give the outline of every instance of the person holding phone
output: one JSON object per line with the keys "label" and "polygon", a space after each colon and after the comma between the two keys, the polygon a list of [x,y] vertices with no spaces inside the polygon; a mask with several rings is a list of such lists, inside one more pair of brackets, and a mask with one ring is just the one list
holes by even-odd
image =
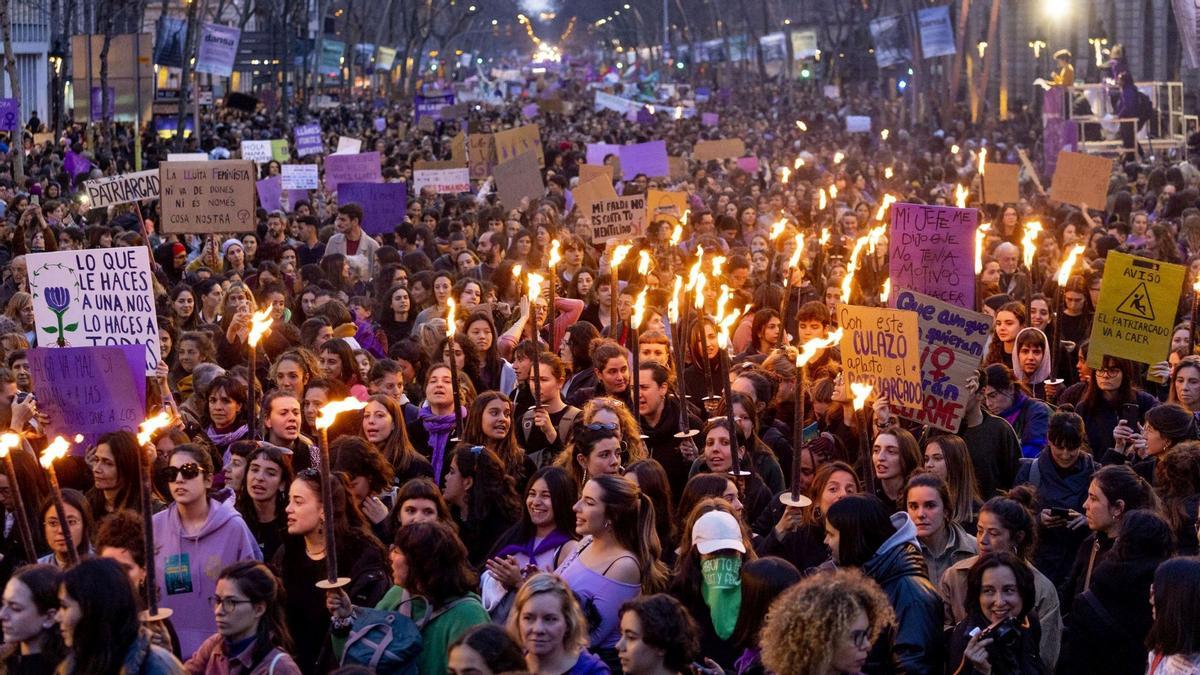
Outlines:
{"label": "person holding phone", "polygon": [[1106,355],[1102,357],[1100,367],[1092,369],[1083,393],[1075,410],[1083,419],[1087,434],[1087,444],[1092,449],[1094,456],[1101,457],[1115,445],[1113,431],[1121,420],[1125,420],[1127,426],[1136,429],[1144,414],[1159,403],[1155,397],[1136,387],[1136,372],[1133,363],[1126,359]]}
{"label": "person holding phone", "polygon": [[[1178,404],[1168,403],[1153,408],[1146,413],[1144,423],[1135,426],[1128,423],[1125,413],[1113,432],[1115,447],[1102,460],[1107,464],[1117,464],[1128,463],[1139,475],[1152,484],[1154,483],[1154,470],[1159,458],[1176,445],[1183,442],[1196,439],[1198,434],[1197,423],[1194,415]],[[1133,411],[1131,406],[1128,414],[1132,416]]]}

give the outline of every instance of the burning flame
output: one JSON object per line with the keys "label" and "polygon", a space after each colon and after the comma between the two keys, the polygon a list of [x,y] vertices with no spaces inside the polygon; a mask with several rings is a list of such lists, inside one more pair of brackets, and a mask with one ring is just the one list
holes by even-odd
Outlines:
{"label": "burning flame", "polygon": [[882,222],[889,206],[897,201],[897,197],[894,195],[889,193],[884,195],[880,205],[876,212],[875,221]]}
{"label": "burning flame", "polygon": [[636,297],[633,307],[631,318],[632,325],[635,330],[640,329],[644,317],[646,302],[647,287],[643,287]]}
{"label": "burning flame", "polygon": [[798,265],[802,256],[804,247],[804,236],[801,232],[795,235],[795,248],[788,262],[788,270],[795,269]]}
{"label": "burning flame", "polygon": [[704,251],[702,246],[697,246],[697,259],[689,271],[686,289],[688,292],[692,291],[695,287],[702,275],[701,269]]}
{"label": "burning flame", "polygon": [[[43,468],[50,469],[55,461],[66,456],[72,442],[59,435],[43,450],[40,461]],[[83,435],[77,435],[73,438],[75,443],[83,441]]]}
{"label": "burning flame", "polygon": [[823,187],[819,193],[819,199],[818,206],[819,210],[825,210],[827,207],[827,195],[826,191]]}
{"label": "burning flame", "polygon": [[453,338],[456,332],[456,322],[455,318],[456,308],[456,304],[453,298],[447,298],[447,338]]}
{"label": "burning flame", "polygon": [[614,248],[610,262],[610,266],[615,269],[615,268],[619,267],[632,248],[632,244],[621,244]]}
{"label": "burning flame", "polygon": [[[1057,278],[1057,282],[1060,287],[1065,287],[1069,279],[1072,270],[1076,264],[1079,257],[1084,251],[1084,246],[1080,244],[1076,244],[1068,253],[1068,254],[1058,271]],[[1200,288],[1193,286],[1194,290],[1200,293]],[[1200,280],[1196,283],[1200,284]]]}
{"label": "burning flame", "polygon": [[982,262],[984,243],[987,233],[991,227],[991,223],[982,223],[977,230],[975,236],[976,241],[975,270],[976,276],[982,272],[983,264]]}
{"label": "burning flame", "polygon": [[6,457],[12,449],[18,447],[21,441],[21,437],[17,434],[12,432],[6,432],[0,436],[0,458]]}
{"label": "burning flame", "polygon": [[873,391],[873,385],[866,383],[851,383],[850,386],[853,397],[852,406],[855,411],[861,410],[869,397]]}
{"label": "burning flame", "polygon": [[875,246],[886,231],[887,225],[885,224],[872,229],[865,235],[857,239],[851,253],[847,266],[847,271],[841,283],[842,292],[840,300],[844,303],[849,303],[852,291],[853,278],[858,268],[863,249],[868,249],[869,254],[874,254]]}
{"label": "burning flame", "polygon": [[796,362],[796,367],[800,368],[807,364],[816,354],[820,350],[837,344],[841,339],[844,333],[843,328],[839,327],[824,338],[814,338],[805,343],[801,347],[797,355]]}
{"label": "burning flame", "polygon": [[[683,225],[678,222],[674,227],[671,234],[669,242],[671,246],[677,246],[682,239]],[[685,213],[685,220],[686,218],[686,211]]]}
{"label": "burning flame", "polygon": [[256,347],[259,342],[268,330],[273,322],[272,314],[272,309],[269,307],[253,314],[251,318],[251,328],[248,338],[248,344],[252,347]]}
{"label": "burning flame", "polygon": [[699,310],[704,308],[705,302],[704,290],[707,282],[707,277],[702,273],[697,277],[694,289],[694,307]]}
{"label": "burning flame", "polygon": [[890,134],[889,130],[885,128],[885,129],[881,130],[880,134],[881,140],[886,141],[888,138]]}
{"label": "burning flame", "polygon": [[959,154],[960,150],[960,146],[957,144],[953,144],[950,149],[951,153],[955,155]]}
{"label": "burning flame", "polygon": [[781,181],[783,184],[787,184],[789,180],[791,173],[791,169],[785,166],[780,169]]}
{"label": "burning flame", "polygon": [[560,246],[560,241],[557,239],[552,239],[548,256],[548,267],[553,268],[561,261]]}
{"label": "burning flame", "polygon": [[782,218],[774,223],[770,228],[768,237],[770,241],[774,241],[782,234],[786,227],[787,222],[786,218]]}
{"label": "burning flame", "polygon": [[818,244],[823,247],[827,245],[831,238],[831,233],[828,227],[822,228]]}
{"label": "burning flame", "polygon": [[314,423],[317,429],[328,429],[335,421],[340,413],[363,409],[367,404],[352,397],[343,399],[329,402],[319,409],[319,414]]}
{"label": "burning flame", "polygon": [[650,252],[643,248],[639,253],[639,261],[637,266],[637,270],[640,275],[644,276],[648,275],[651,269],[652,261]]}
{"label": "burning flame", "polygon": [[882,285],[880,295],[880,299],[882,303],[887,303],[890,296],[891,288],[891,281],[890,277],[885,279]]}
{"label": "burning flame", "polygon": [[881,238],[886,234],[887,226],[886,224],[882,224],[868,231],[868,253],[873,255],[875,253],[877,245]]}
{"label": "burning flame", "polygon": [[522,265],[517,264],[512,267],[512,274],[515,279],[519,279],[521,275],[522,271]]}
{"label": "burning flame", "polygon": [[680,220],[682,225],[687,225],[689,221],[690,215],[690,208],[684,211],[683,215]]}
{"label": "burning flame", "polygon": [[893,167],[890,166],[885,168],[884,173],[884,179],[891,179],[894,174]]}
{"label": "burning flame", "polygon": [[725,314],[726,305],[730,299],[730,288],[726,285],[722,284],[720,293],[717,300],[715,317],[719,323],[724,318]]}
{"label": "burning flame", "polygon": [[980,176],[985,176],[986,163],[988,151],[986,147],[982,147],[979,153],[979,172]]}
{"label": "burning flame", "polygon": [[955,196],[956,206],[959,208],[966,208],[967,202],[969,195],[969,189],[965,186],[961,184],[955,184]]}
{"label": "burning flame", "polygon": [[531,303],[537,300],[541,293],[541,289],[542,285],[545,280],[543,276],[533,272],[530,272],[527,277],[527,297]]}
{"label": "burning flame", "polygon": [[1030,269],[1036,252],[1037,246],[1036,240],[1038,235],[1043,229],[1042,225],[1039,221],[1034,220],[1026,222],[1021,242],[1023,253],[1023,259],[1026,269]]}
{"label": "burning flame", "polygon": [[718,321],[717,328],[717,334],[718,344],[721,349],[727,349],[730,343],[730,330],[736,323],[742,314],[742,310],[735,309]]}
{"label": "burning flame", "polygon": [[838,190],[836,185],[829,185],[829,195],[830,199],[836,199],[838,195]]}
{"label": "burning flame", "polygon": [[845,154],[841,151],[836,151],[833,157],[833,164],[839,164],[845,159]]}
{"label": "burning flame", "polygon": [[797,120],[795,124],[800,131],[804,132],[808,130],[807,126],[802,120]]}
{"label": "burning flame", "polygon": [[668,319],[673,324],[678,324],[680,317],[680,299],[682,291],[683,281],[682,277],[676,276],[675,279],[671,299],[668,305]]}
{"label": "burning flame", "polygon": [[147,418],[139,426],[137,437],[138,444],[142,446],[148,445],[152,442],[154,434],[161,429],[165,428],[171,424],[172,420],[171,414],[164,410],[152,416]]}
{"label": "burning flame", "polygon": [[714,278],[718,278],[722,276],[723,266],[727,259],[725,256],[714,256],[711,261],[712,267],[712,273]]}

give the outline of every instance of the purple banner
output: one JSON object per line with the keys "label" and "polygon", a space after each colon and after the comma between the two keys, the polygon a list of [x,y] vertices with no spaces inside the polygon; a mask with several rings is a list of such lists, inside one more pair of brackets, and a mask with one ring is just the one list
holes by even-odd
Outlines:
{"label": "purple banner", "polygon": [[39,410],[48,416],[47,436],[62,435],[69,438],[82,433],[85,441],[73,447],[79,455],[105,433],[120,430],[136,431],[145,416],[145,345],[110,346],[53,348],[35,348],[28,351],[29,366]]}
{"label": "purple banner", "polygon": [[0,130],[7,131],[15,131],[19,129],[21,125],[19,105],[18,99],[12,98],[0,98]]}
{"label": "purple banner", "polygon": [[372,235],[390,233],[394,230],[395,226],[403,222],[407,205],[407,185],[403,183],[378,183],[346,182],[341,185],[337,195],[339,206],[352,202],[362,206],[364,214],[362,225],[364,231]]}
{"label": "purple banner", "polygon": [[620,153],[621,172],[623,176],[631,179],[638,174],[644,174],[648,177],[669,177],[669,166],[665,141],[652,141],[650,142],[621,146]]}
{"label": "purple banner", "polygon": [[354,154],[335,154],[325,157],[325,175],[324,180],[327,191],[337,191],[339,184],[344,182],[375,183],[383,183],[381,171],[380,156],[378,152]]}
{"label": "purple banner", "polygon": [[302,157],[314,154],[320,154],[324,152],[324,144],[320,124],[309,124],[295,127],[294,132],[294,139],[298,157]]}
{"label": "purple banner", "polygon": [[978,226],[979,210],[901,203],[895,203],[891,208],[891,228],[889,234],[890,274],[894,299],[901,289],[916,291],[968,310],[974,310],[974,262],[975,232]]}
{"label": "purple banner", "polygon": [[415,95],[415,116],[414,123],[419,123],[422,118],[427,116],[437,120],[441,118],[440,112],[442,108],[455,104],[455,97],[453,93],[434,96]]}

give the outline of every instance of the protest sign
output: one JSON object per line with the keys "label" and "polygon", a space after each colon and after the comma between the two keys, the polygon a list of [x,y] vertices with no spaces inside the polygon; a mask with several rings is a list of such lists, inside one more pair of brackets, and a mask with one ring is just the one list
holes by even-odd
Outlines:
{"label": "protest sign", "polygon": [[1050,197],[1055,200],[1076,206],[1087,204],[1092,208],[1104,208],[1110,179],[1112,174],[1113,159],[1062,150],[1058,154],[1050,191]]}
{"label": "protest sign", "polygon": [[669,170],[665,141],[653,141],[642,143],[621,146],[620,151],[621,166],[623,175],[631,179],[639,174],[644,174],[651,178],[668,176]]}
{"label": "protest sign", "polygon": [[581,213],[590,213],[592,203],[618,199],[618,196],[610,180],[605,177],[596,177],[586,182],[582,182],[572,191],[574,201],[581,206]]}
{"label": "protest sign", "polygon": [[282,180],[282,176],[270,176],[256,182],[256,191],[258,198],[260,207],[269,212],[282,209],[282,199],[283,193]]}
{"label": "protest sign", "polygon": [[363,230],[369,234],[375,235],[393,232],[395,226],[403,222],[407,204],[407,185],[403,183],[369,183],[347,182],[342,184],[338,190],[338,204],[342,205],[353,202],[363,207],[364,217],[362,224]]}
{"label": "protest sign", "polygon": [[701,125],[709,127],[717,126],[719,123],[719,115],[715,113],[706,112],[701,114]]}
{"label": "protest sign", "polygon": [[281,163],[290,161],[291,157],[290,149],[286,139],[273,139],[269,141],[271,146],[271,155],[272,159]]}
{"label": "protest sign", "polygon": [[466,138],[466,134],[461,131],[451,139],[451,160],[456,166],[463,167],[467,167]]}
{"label": "protest sign", "polygon": [[215,24],[203,23],[201,27],[201,32],[194,69],[196,73],[207,73],[230,78],[236,60],[241,31],[237,28]]}
{"label": "protest sign", "polygon": [[361,151],[362,143],[361,139],[339,136],[337,147],[334,154],[356,154]]}
{"label": "protest sign", "polygon": [[160,360],[159,336],[149,253],[145,246],[103,249],[89,249],[27,255],[29,290],[33,298],[37,343],[43,347],[89,347],[109,345],[140,345],[145,375],[154,375]]}
{"label": "protest sign", "polygon": [[675,192],[650,189],[647,196],[647,203],[648,221],[652,223],[657,220],[665,220],[672,226],[679,223],[687,209],[687,192]]}
{"label": "protest sign", "polygon": [[701,161],[735,159],[745,155],[745,145],[742,139],[709,140],[703,140],[696,143],[693,149],[692,158]]}
{"label": "protest sign", "polygon": [[592,243],[597,244],[616,239],[624,241],[628,241],[642,236],[645,230],[646,210],[646,195],[630,195],[591,203],[588,212],[591,219]]}
{"label": "protest sign", "polygon": [[951,20],[949,5],[942,5],[933,7],[917,9],[917,21],[919,28],[921,53],[925,59],[943,56],[953,55],[957,53],[954,30]]}
{"label": "protest sign", "polygon": [[750,156],[748,157],[739,157],[736,161],[738,168],[748,173],[757,173],[759,166],[758,157]]}
{"label": "protest sign", "polygon": [[845,331],[841,340],[841,351],[845,372],[844,381],[848,387],[850,383],[867,383],[873,385],[876,397],[887,397],[891,403],[907,408],[920,408],[923,400],[921,377],[917,316],[916,312],[843,304],[837,306],[838,324]]}
{"label": "protest sign", "polygon": [[272,149],[270,140],[244,140],[241,144],[241,155],[242,159],[253,161],[258,164],[266,163],[272,160]]}
{"label": "protest sign", "polygon": [[468,164],[471,180],[483,180],[487,178],[496,162],[494,152],[494,141],[491,134],[469,134],[467,141]]}
{"label": "protest sign", "polygon": [[331,191],[336,191],[340,182],[356,182],[379,183],[383,182],[378,151],[358,154],[333,154],[325,157],[325,174],[324,179],[325,187]]}
{"label": "protest sign", "polygon": [[39,411],[48,417],[46,433],[49,437],[60,435],[70,438],[77,434],[84,436],[80,449],[92,446],[106,433],[121,430],[136,432],[146,413],[145,398],[144,348],[139,345],[56,348],[36,348],[27,351],[31,377]]}
{"label": "protest sign", "polygon": [[463,102],[442,107],[438,112],[438,117],[443,120],[463,120],[468,117],[470,109],[470,104]]}
{"label": "protest sign", "polygon": [[419,195],[422,189],[427,186],[433,187],[437,194],[456,194],[470,191],[471,187],[470,182],[469,169],[464,166],[454,166],[452,162],[429,162],[425,165],[433,164],[440,165],[449,164],[453,166],[423,166],[414,167],[413,176],[413,188],[414,194]]}
{"label": "protest sign", "polygon": [[895,407],[894,411],[903,417],[953,433],[958,431],[969,394],[965,388],[968,379],[972,376],[982,360],[993,321],[988,315],[961,308],[941,301],[933,297],[902,288],[896,295],[896,309],[916,312],[921,354],[920,358],[923,398],[922,404],[916,408]]}
{"label": "protest sign", "polygon": [[314,154],[319,154],[324,152],[324,144],[322,136],[321,129],[319,124],[309,124],[295,127],[294,132],[294,140],[298,157],[303,157]]}
{"label": "protest sign", "polygon": [[14,98],[0,98],[0,131],[15,131],[21,127],[19,99]]}
{"label": "protest sign", "polygon": [[902,203],[894,203],[891,208],[891,228],[889,234],[890,277],[894,288],[903,288],[931,295],[941,300],[963,308],[973,309],[975,305],[974,260],[975,232],[978,225],[978,210]]}
{"label": "protest sign", "polygon": [[495,153],[498,162],[503,163],[531,150],[535,151],[539,169],[545,167],[543,148],[540,138],[540,132],[537,124],[529,124],[523,126],[494,133]]}
{"label": "protest sign", "polygon": [[682,157],[668,156],[669,176],[670,180],[682,180],[688,178],[688,167],[687,160]]}
{"label": "protest sign", "polygon": [[439,119],[442,108],[455,104],[455,95],[451,93],[432,96],[416,95],[414,102],[414,119],[419,125],[425,117],[434,120]]}
{"label": "protest sign", "polygon": [[1111,250],[1106,259],[1099,297],[1091,331],[1088,362],[1093,368],[1099,368],[1106,355],[1148,364],[1159,362],[1170,349],[1171,334],[1186,273],[1185,267],[1139,257]]}
{"label": "protest sign", "polygon": [[281,167],[282,189],[292,190],[297,189],[301,190],[318,189],[319,183],[318,166],[311,164],[283,164]]}
{"label": "protest sign", "polygon": [[54,143],[55,135],[51,132],[47,132],[45,133],[34,133],[33,136],[34,146],[43,146],[48,142]]}
{"label": "protest sign", "polygon": [[252,162],[245,160],[224,160],[199,162],[168,162],[160,165],[162,232],[177,233],[249,232],[255,228],[255,197],[254,178],[256,171]]}
{"label": "protest sign", "polygon": [[611,110],[623,114],[633,111],[635,112],[643,107],[643,104],[629,99],[617,96],[600,91],[596,91],[594,101],[594,110],[598,111],[605,110]]}
{"label": "protest sign", "polygon": [[495,184],[502,204],[508,209],[519,207],[522,198],[536,199],[543,196],[545,190],[542,175],[538,167],[537,156],[532,150],[495,166],[494,171]]}
{"label": "protest sign", "polygon": [[612,155],[619,158],[622,146],[618,144],[596,143],[588,143],[586,146],[586,163],[592,165],[603,165],[607,156]]}
{"label": "protest sign", "polygon": [[157,199],[160,193],[160,182],[158,169],[119,175],[84,182],[89,208],[101,208],[148,199]]}
{"label": "protest sign", "polygon": [[600,177],[607,178],[611,183],[614,173],[612,165],[603,165],[581,164],[579,167],[579,184],[585,183],[595,178]]}
{"label": "protest sign", "polygon": [[1019,177],[1020,165],[988,162],[985,166],[985,172],[983,178],[983,186],[984,196],[988,204],[1006,204],[1015,203],[1020,200],[1019,187]]}
{"label": "protest sign", "polygon": [[855,116],[851,115],[846,117],[846,131],[849,133],[870,133],[872,120],[871,116]]}

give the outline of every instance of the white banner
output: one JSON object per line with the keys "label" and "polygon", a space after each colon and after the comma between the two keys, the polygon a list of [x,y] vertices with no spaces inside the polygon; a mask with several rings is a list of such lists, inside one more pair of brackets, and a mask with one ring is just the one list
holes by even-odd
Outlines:
{"label": "white banner", "polygon": [[595,91],[594,110],[612,110],[623,114],[640,110],[644,105],[632,100],[599,91]]}
{"label": "white banner", "polygon": [[433,186],[438,194],[454,194],[471,191],[469,168],[464,168],[424,170],[413,170],[413,185],[414,193],[419,196],[423,188],[427,186]]}
{"label": "white banner", "polygon": [[160,193],[159,171],[156,169],[87,181],[84,184],[90,208],[100,208],[142,200],[158,198]]}
{"label": "white banner", "polygon": [[298,190],[317,189],[319,181],[318,166],[314,164],[282,164],[281,169],[281,188],[285,190]]}
{"label": "white banner", "polygon": [[357,154],[361,152],[362,140],[343,136],[339,136],[337,148],[334,154]]}
{"label": "white banner", "polygon": [[266,163],[272,160],[272,149],[270,140],[243,140],[241,143],[241,151],[242,159],[250,160],[258,164]]}

